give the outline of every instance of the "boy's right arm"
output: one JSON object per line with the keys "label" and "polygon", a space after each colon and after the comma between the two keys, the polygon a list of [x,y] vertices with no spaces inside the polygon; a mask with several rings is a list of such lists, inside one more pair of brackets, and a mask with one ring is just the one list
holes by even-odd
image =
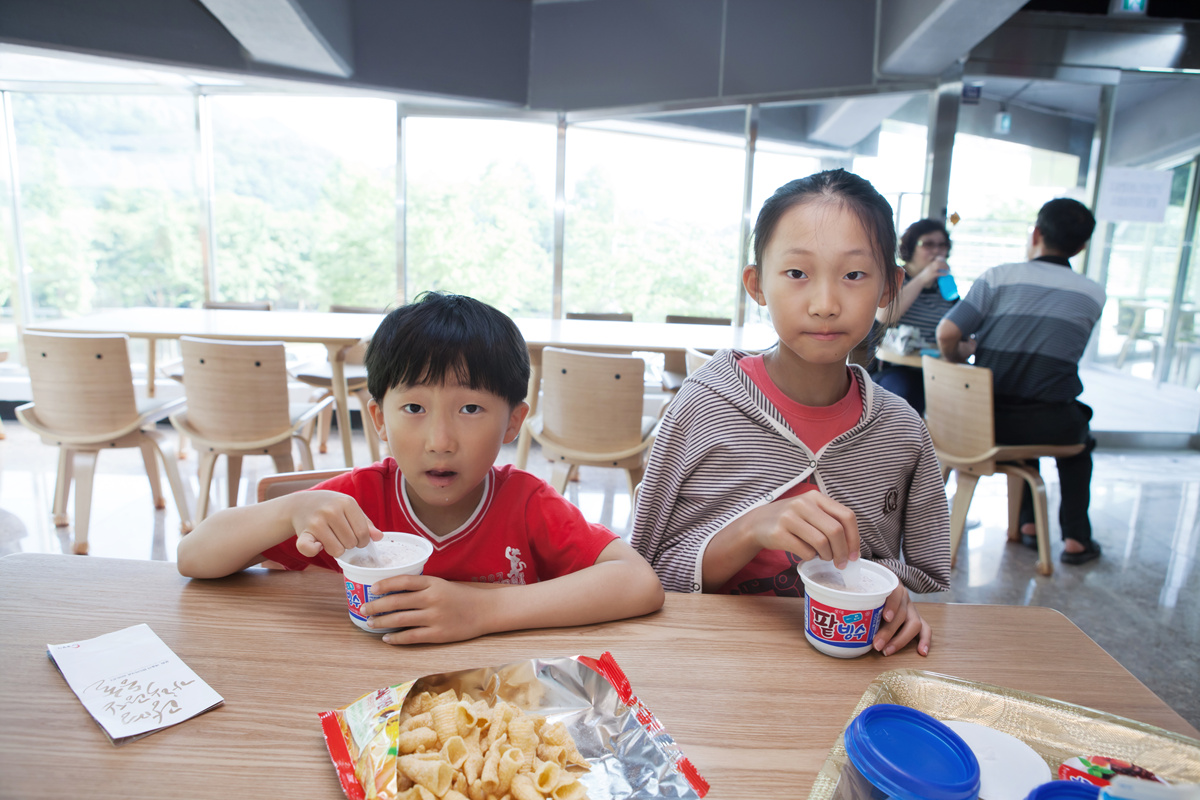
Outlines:
{"label": "boy's right arm", "polygon": [[313,490],[292,493],[263,503],[224,509],[208,517],[182,539],[178,551],[178,568],[181,574],[195,578],[215,578],[232,574],[262,561],[262,553],[296,535],[298,549],[302,555],[313,557],[323,550],[336,558],[349,548],[364,546],[369,539],[380,539],[382,535],[369,520],[352,497],[336,491]]}

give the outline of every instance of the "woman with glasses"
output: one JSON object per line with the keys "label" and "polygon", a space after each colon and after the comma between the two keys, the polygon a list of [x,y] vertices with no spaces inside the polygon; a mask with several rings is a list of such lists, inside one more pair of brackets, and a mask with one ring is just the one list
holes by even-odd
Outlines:
{"label": "woman with glasses", "polygon": [[[876,315],[877,323],[886,328],[904,324],[919,329],[923,347],[936,347],[935,327],[956,301],[945,299],[938,286],[938,277],[950,274],[946,259],[951,247],[948,231],[942,221],[926,218],[911,224],[900,237],[898,251],[905,273],[903,285],[894,307],[881,308]],[[904,398],[922,415],[925,408],[922,369],[881,362],[881,368],[873,377],[876,383]]]}

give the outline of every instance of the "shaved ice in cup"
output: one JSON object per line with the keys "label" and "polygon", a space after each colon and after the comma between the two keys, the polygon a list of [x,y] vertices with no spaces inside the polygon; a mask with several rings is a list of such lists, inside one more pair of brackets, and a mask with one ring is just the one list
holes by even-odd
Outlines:
{"label": "shaved ice in cup", "polygon": [[386,578],[398,575],[422,575],[424,565],[433,552],[432,543],[423,537],[407,533],[385,532],[382,540],[376,542],[371,554],[369,547],[347,549],[337,561],[343,573],[348,610],[351,621],[361,629],[374,633],[387,633],[398,629],[371,628],[368,624],[368,617],[361,612],[362,606],[384,595],[372,591],[372,585]]}
{"label": "shaved ice in cup", "polygon": [[857,586],[848,586],[844,575],[831,561],[814,560],[802,562],[798,569],[805,588],[805,635],[810,644],[822,653],[841,658],[851,658],[867,653],[880,626],[885,599],[900,585],[897,576],[885,567],[861,558]]}

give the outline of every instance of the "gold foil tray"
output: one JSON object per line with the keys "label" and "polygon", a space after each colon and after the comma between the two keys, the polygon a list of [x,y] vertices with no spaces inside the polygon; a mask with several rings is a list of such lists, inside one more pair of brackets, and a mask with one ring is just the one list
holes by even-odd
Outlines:
{"label": "gold foil tray", "polygon": [[[1048,763],[1054,776],[1061,762],[1073,756],[1102,755],[1124,759],[1145,767],[1171,783],[1200,783],[1200,741],[1159,728],[1096,710],[1024,692],[920,670],[904,669],[883,672],[870,684],[845,725],[867,707],[882,702],[912,707],[941,720],[961,720],[982,724],[1011,735],[1026,743]],[[839,735],[815,781],[807,800],[831,800],[834,791],[847,760],[843,735]]]}

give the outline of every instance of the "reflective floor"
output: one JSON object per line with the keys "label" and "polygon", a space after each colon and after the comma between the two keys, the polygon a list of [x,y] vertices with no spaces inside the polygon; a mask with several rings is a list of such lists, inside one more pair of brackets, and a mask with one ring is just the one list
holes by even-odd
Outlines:
{"label": "reflective floor", "polygon": [[[1046,578],[1036,575],[1034,551],[1005,541],[1006,485],[1001,477],[981,480],[969,517],[978,524],[966,532],[950,592],[922,597],[928,601],[1042,605],[1060,610],[1196,727],[1200,725],[1200,572],[1195,568],[1200,537],[1200,452],[1100,451],[1096,453],[1091,514],[1096,538],[1104,547],[1104,558],[1082,567],[1060,565],[1057,525],[1053,528],[1055,574]],[[89,539],[93,556],[173,561],[179,538],[179,517],[169,500],[167,510],[154,511],[140,457],[136,449],[104,452],[98,464]],[[51,518],[57,451],[15,423],[4,422],[8,438],[0,443],[0,556],[18,552],[70,553],[72,528],[55,528]],[[571,484],[567,495],[592,519],[624,535],[628,532],[630,505],[623,475],[615,470],[583,469],[580,482]],[[241,503],[250,495],[259,475],[273,471],[268,458],[247,458],[242,477]],[[180,463],[193,505],[196,490],[195,455]],[[1052,462],[1045,462],[1043,472],[1050,487],[1051,516],[1056,517],[1057,483]],[[339,446],[317,457],[317,468],[338,468],[342,462]],[[528,463],[531,470],[546,477],[550,467],[535,448]],[[354,432],[356,463],[368,463],[367,447],[360,431]],[[219,474],[213,497],[224,498],[226,486]],[[511,461],[516,453],[511,445],[502,451],[500,461]]]}

